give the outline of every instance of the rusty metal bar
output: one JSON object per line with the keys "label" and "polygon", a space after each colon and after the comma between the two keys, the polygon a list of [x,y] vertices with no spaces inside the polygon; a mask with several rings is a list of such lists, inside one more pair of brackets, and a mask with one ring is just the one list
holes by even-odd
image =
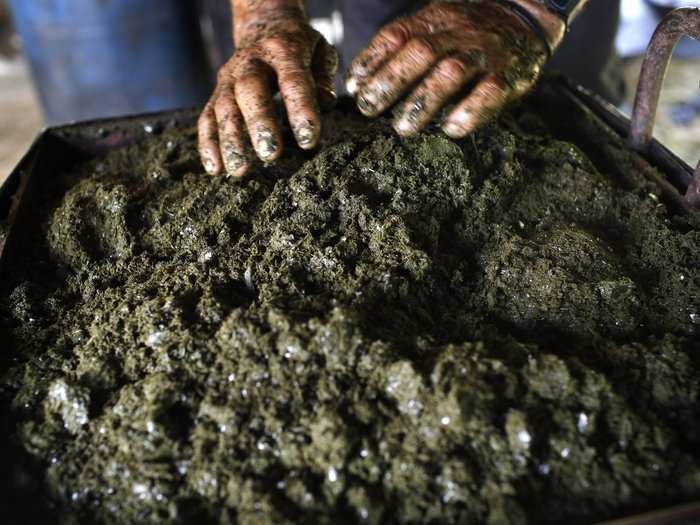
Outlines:
{"label": "rusty metal bar", "polygon": [[[636,94],[628,142],[631,148],[641,152],[645,152],[651,140],[661,91],[669,63],[676,45],[683,36],[689,36],[700,41],[700,8],[687,7],[674,10],[665,17],[657,28],[651,40],[644,60]],[[700,163],[685,196],[685,201],[692,206],[700,205]]]}
{"label": "rusty metal bar", "polygon": [[700,8],[681,8],[673,11],[665,17],[656,30],[650,42],[643,64],[635,100],[629,139],[630,146],[639,151],[643,151],[651,140],[661,90],[674,48],[682,37],[688,35],[700,41]]}

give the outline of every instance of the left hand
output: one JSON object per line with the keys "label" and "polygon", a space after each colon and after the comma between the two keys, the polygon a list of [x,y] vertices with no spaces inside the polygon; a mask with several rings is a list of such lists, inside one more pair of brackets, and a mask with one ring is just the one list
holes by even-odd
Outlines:
{"label": "left hand", "polygon": [[[407,97],[395,110],[394,127],[399,134],[406,136],[416,133],[430,122],[447,105],[458,100],[443,120],[442,129],[451,137],[463,137],[496,114],[505,104],[527,92],[537,79],[547,58],[547,50],[543,41],[512,11],[494,2],[466,3],[447,2],[432,4],[412,16],[399,19],[380,30],[367,49],[360,53],[352,63],[347,76],[348,91],[356,96],[358,108],[367,116],[376,116],[384,112],[410,91]],[[550,43],[556,45],[563,34],[563,22],[546,20],[545,27],[554,27],[556,34]],[[536,16],[547,16],[543,10],[535,10]]]}

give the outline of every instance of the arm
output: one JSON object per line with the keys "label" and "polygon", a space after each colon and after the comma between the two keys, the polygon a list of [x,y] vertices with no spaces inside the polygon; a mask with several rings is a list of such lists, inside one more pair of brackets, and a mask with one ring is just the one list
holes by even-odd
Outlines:
{"label": "arm", "polygon": [[[530,12],[535,19],[538,20],[548,38],[552,50],[557,48],[565,36],[566,24],[561,17],[547,9],[544,0],[508,0],[518,5]],[[574,10],[570,15],[568,23],[572,23],[581,12],[589,0],[584,0],[579,2]]]}
{"label": "arm", "polygon": [[[537,80],[547,59],[548,49],[555,50],[564,37],[566,26],[564,19],[546,8],[544,0],[510,0],[510,4],[515,4],[542,28],[542,35],[538,35],[508,3],[495,0],[470,1],[466,0],[444,0],[433,2],[412,16],[399,19],[382,29],[367,48],[353,62],[347,76],[348,91],[356,96],[359,109],[367,116],[380,115],[407,94],[406,99],[395,109],[394,128],[402,135],[413,135],[436,117],[444,107],[456,101],[454,108],[448,111],[442,122],[442,129],[451,137],[463,137],[488,120],[506,104],[527,92]],[[583,1],[573,15],[577,14],[586,2]]]}
{"label": "arm", "polygon": [[218,174],[225,170],[228,175],[241,176],[248,170],[252,162],[251,145],[260,159],[270,161],[277,159],[282,151],[282,139],[273,101],[274,91],[279,90],[286,109],[290,125],[299,146],[308,149],[315,147],[320,136],[320,122],[318,102],[334,98],[334,78],[337,67],[337,53],[309,24],[303,0],[232,0],[234,37],[236,48],[234,55],[219,71],[215,91],[201,114],[198,125],[200,153],[207,173]]}

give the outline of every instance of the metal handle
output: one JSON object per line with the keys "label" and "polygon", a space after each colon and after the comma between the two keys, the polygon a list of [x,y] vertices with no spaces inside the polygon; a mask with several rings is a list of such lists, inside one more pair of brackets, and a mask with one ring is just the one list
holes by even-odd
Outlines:
{"label": "metal handle", "polygon": [[[700,8],[688,8],[676,9],[667,15],[658,26],[652,38],[642,65],[642,69],[636,94],[628,143],[636,151],[645,151],[651,141],[658,105],[660,94],[674,48],[683,36],[689,36],[700,41]],[[687,203],[692,206],[700,206],[700,163],[699,163],[684,198]]]}

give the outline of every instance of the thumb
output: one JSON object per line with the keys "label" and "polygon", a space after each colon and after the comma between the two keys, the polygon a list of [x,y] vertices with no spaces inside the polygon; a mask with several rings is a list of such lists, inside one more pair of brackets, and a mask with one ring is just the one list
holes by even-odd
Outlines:
{"label": "thumb", "polygon": [[332,108],[336,102],[337,96],[335,89],[335,79],[338,68],[339,60],[338,54],[336,49],[324,39],[321,39],[316,47],[311,66],[313,76],[316,83],[317,95],[321,108],[325,110]]}

